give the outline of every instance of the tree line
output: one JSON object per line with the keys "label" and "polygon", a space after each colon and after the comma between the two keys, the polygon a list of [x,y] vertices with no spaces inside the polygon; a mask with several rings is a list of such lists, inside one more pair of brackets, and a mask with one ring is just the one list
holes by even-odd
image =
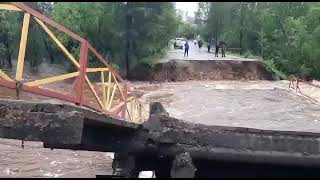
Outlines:
{"label": "tree line", "polygon": [[[175,36],[179,24],[179,20],[176,15],[174,2],[82,2],[78,3],[68,2],[25,2],[32,8],[48,16],[86,39],[117,68],[125,75],[137,64],[163,52],[164,48],[168,45],[169,40]],[[66,59],[62,52],[32,17],[30,21],[28,41],[27,40],[26,62],[36,70],[39,64],[45,60],[51,63],[62,64],[66,64],[66,67],[74,68]],[[22,25],[23,14],[20,12],[12,12],[0,10],[0,51],[1,58],[0,68],[11,68],[13,60],[17,57]],[[80,44],[62,32],[49,26],[49,29],[53,32],[66,48],[70,52],[77,58],[79,58]],[[93,67],[99,65],[99,61],[91,54],[89,54],[88,61],[88,65]]]}
{"label": "tree line", "polygon": [[195,14],[196,22],[198,26],[200,33],[205,40],[212,38],[214,42],[222,40],[226,42],[229,47],[236,48],[240,48],[240,55],[251,54],[256,56],[260,56],[263,60],[271,62],[277,69],[289,75],[296,75],[305,78],[320,78],[320,62],[318,58],[320,54],[320,2],[199,2],[198,10]]}

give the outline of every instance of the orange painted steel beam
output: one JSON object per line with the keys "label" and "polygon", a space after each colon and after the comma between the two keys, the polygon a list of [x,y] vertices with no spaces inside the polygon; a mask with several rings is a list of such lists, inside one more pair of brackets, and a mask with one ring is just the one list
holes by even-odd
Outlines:
{"label": "orange painted steel beam", "polygon": [[16,89],[16,82],[12,81],[9,81],[0,79],[0,86],[5,87],[11,89]]}
{"label": "orange painted steel beam", "polygon": [[36,18],[35,19],[38,23],[52,39],[58,46],[63,52],[72,62],[78,69],[80,66],[76,59],[73,56],[64,46],[57,38],[49,28],[40,20]]}
{"label": "orange painted steel beam", "polygon": [[[70,102],[75,102],[75,97],[68,95],[63,94],[59,92],[53,91],[50,90],[37,87],[34,87],[26,85],[22,85],[22,89],[23,91],[35,94],[40,95],[57,99]],[[0,86],[12,89],[16,89],[16,82],[3,80],[0,80]]]}
{"label": "orange painted steel beam", "polygon": [[19,2],[11,2],[11,4],[12,4],[18,8],[34,16],[50,25],[67,34],[76,40],[78,40],[80,42],[85,42],[86,40],[73,32],[69,30],[63,26],[51,19],[33,9],[23,3]]}
{"label": "orange painted steel beam", "polygon": [[109,68],[88,68],[87,67],[86,72],[98,72],[109,71]]}
{"label": "orange painted steel beam", "polygon": [[[37,80],[32,81],[24,83],[27,85],[33,86],[37,86],[50,83],[59,81],[75,77],[79,75],[79,72],[72,72],[74,73],[69,73],[61,75],[54,76]],[[108,68],[106,68],[88,68],[87,67],[86,72],[104,72],[102,71]],[[0,72],[0,77],[1,75],[1,70]]]}
{"label": "orange painted steel beam", "polygon": [[105,72],[101,71],[101,81],[102,85],[101,85],[103,97],[103,102],[104,108],[105,110],[107,106],[106,95],[106,87],[105,82],[104,73]]}
{"label": "orange painted steel beam", "polygon": [[60,81],[71,78],[75,77],[79,75],[79,72],[75,72],[71,73],[55,76],[47,78],[42,79],[29,82],[27,82],[24,84],[31,86],[37,86],[50,83]]}
{"label": "orange painted steel beam", "polygon": [[108,80],[107,93],[106,108],[106,110],[108,106],[107,106],[110,100],[110,88],[111,82],[112,74],[109,70],[108,76]]}
{"label": "orange painted steel beam", "polygon": [[105,66],[109,68],[112,73],[122,82],[124,82],[124,80],[119,76],[118,72],[116,72],[108,62],[104,59],[102,55],[97,52],[95,48],[94,49],[90,43],[88,43],[88,47],[98,58]]}
{"label": "orange painted steel beam", "polygon": [[[117,88],[116,84],[115,86],[114,84],[113,89],[111,95],[111,96],[108,103],[109,103],[107,107],[107,109],[108,111],[111,107],[115,92]],[[120,89],[119,90],[120,92]]]}
{"label": "orange painted steel beam", "polygon": [[[124,88],[124,95],[117,81],[117,77],[121,83],[126,83],[120,76],[112,66],[104,59],[102,55],[97,52],[85,39],[74,33],[58,23],[42,14],[34,10],[23,3],[19,2],[13,2],[12,5],[2,5],[0,8],[25,11],[25,17],[24,24],[30,24],[25,22],[30,21],[30,15],[34,16],[35,18],[44,29],[49,31],[49,28],[46,27],[44,23],[48,24],[57,29],[65,33],[81,43],[80,62],[76,62],[75,65],[79,67],[79,72],[74,72],[77,74],[71,74],[77,76],[77,80],[75,84],[76,95],[74,96],[65,94],[47,89],[42,88],[26,84],[22,84],[22,90],[26,92],[32,93],[57,99],[78,104],[100,112],[107,113],[111,115],[117,115],[122,108],[128,109],[125,106],[127,98],[127,88]],[[109,78],[110,80],[112,75],[116,83],[115,87],[119,87],[118,88],[123,99],[125,100],[123,105],[112,108],[112,111],[107,111],[102,108],[97,107],[87,102],[84,98],[84,85],[85,81],[86,81],[97,99],[101,107],[101,104],[98,97],[86,75],[86,72],[96,72],[98,71],[102,72],[105,71],[109,71]],[[104,68],[87,68],[87,57],[88,49],[90,49],[106,67]],[[23,48],[20,47],[20,65],[16,74],[16,80],[22,80],[23,68],[22,56],[23,54]],[[17,89],[17,83],[13,81],[5,80],[0,79],[0,86],[6,87],[12,89]],[[60,79],[68,78],[70,74],[63,75],[44,79],[41,80],[45,81],[51,81],[53,82]],[[24,26],[22,31],[26,35],[22,36],[25,40],[21,39],[22,43],[27,41],[27,35],[25,30],[24,29],[29,29]]]}
{"label": "orange painted steel beam", "polygon": [[23,75],[23,71],[25,56],[26,46],[27,42],[28,32],[29,28],[30,14],[26,13],[24,15],[23,22],[22,31],[21,35],[19,51],[18,58],[16,73],[16,80],[18,81],[22,80]]}
{"label": "orange painted steel beam", "polygon": [[22,10],[34,16],[42,21],[47,23],[63,32],[64,32],[73,38],[81,42],[82,43],[86,42],[89,49],[103,62],[106,66],[110,68],[110,69],[117,77],[122,83],[123,80],[118,74],[96,50],[92,46],[92,45],[83,38],[69,30],[63,26],[53,20],[38,12],[28,6],[23,3],[19,2],[14,2],[10,3]]}
{"label": "orange painted steel beam", "polygon": [[[40,95],[57,99],[69,102],[76,103],[77,101],[76,97],[64,94],[46,89],[24,85],[22,86],[23,91],[28,92],[34,94]],[[12,89],[16,89],[16,83],[14,82],[3,80],[0,79],[0,86]],[[88,102],[84,100],[82,101],[83,106],[94,110],[100,112],[104,112],[103,109],[95,107],[95,106]],[[108,112],[107,112],[105,113],[110,113]]]}
{"label": "orange painted steel beam", "polygon": [[101,108],[103,108],[103,104],[100,99],[94,88],[89,79],[86,75],[85,78],[86,82],[93,93],[95,97]]}
{"label": "orange painted steel beam", "polygon": [[68,95],[58,92],[47,89],[45,89],[38,87],[23,85],[22,88],[24,92],[27,92],[35,94],[40,95],[57,99],[65,101],[74,103],[76,102],[76,98],[74,96]]}
{"label": "orange painted steel beam", "polygon": [[[124,94],[122,92],[120,87],[114,74],[112,74],[114,78],[115,83],[117,86],[124,101],[126,100],[126,98]],[[124,87],[126,87],[126,84],[124,84]]]}
{"label": "orange painted steel beam", "polygon": [[85,77],[86,75],[87,55],[88,51],[88,50],[86,41],[81,44],[80,57],[80,73],[78,77],[78,80],[77,85],[78,85],[76,93],[77,99],[80,106],[84,103],[82,102],[84,93],[83,93]]}
{"label": "orange painted steel beam", "polygon": [[131,117],[127,107],[127,86],[128,85],[124,84],[124,103],[125,103],[124,107],[122,111],[122,118],[125,119],[125,113],[127,110],[128,115],[130,120],[132,120],[132,117]]}

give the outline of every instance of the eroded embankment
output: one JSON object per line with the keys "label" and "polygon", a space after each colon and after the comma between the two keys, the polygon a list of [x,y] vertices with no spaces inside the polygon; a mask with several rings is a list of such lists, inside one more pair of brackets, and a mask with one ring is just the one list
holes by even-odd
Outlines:
{"label": "eroded embankment", "polygon": [[266,68],[260,62],[256,61],[214,60],[191,60],[187,61],[183,60],[172,60],[164,63],[159,63],[150,69],[146,66],[142,67],[137,67],[130,75],[130,79],[134,80],[163,82],[168,81],[175,81],[198,80],[274,80],[272,73],[266,70]]}

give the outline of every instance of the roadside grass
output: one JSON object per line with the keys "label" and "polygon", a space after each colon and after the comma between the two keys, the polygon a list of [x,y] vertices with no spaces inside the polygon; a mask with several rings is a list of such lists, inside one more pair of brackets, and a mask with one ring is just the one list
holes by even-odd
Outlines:
{"label": "roadside grass", "polygon": [[237,56],[242,58],[257,59],[261,59],[261,57],[253,55],[249,52],[246,52],[242,55],[239,54],[241,53],[236,53],[228,51],[225,53],[228,55]]}
{"label": "roadside grass", "polygon": [[277,67],[275,65],[273,60],[263,60],[261,56],[257,56],[253,55],[249,52],[246,52],[242,55],[241,55],[238,53],[227,52],[226,54],[229,55],[227,54],[234,56],[242,57],[243,58],[256,59],[264,65],[268,71],[272,73],[273,77],[278,80],[287,80],[288,78],[288,76],[283,72],[277,69]]}
{"label": "roadside grass", "polygon": [[277,69],[273,61],[274,60],[266,60],[258,59],[267,69],[268,71],[273,73],[274,76],[275,74],[276,79],[283,80],[287,80],[288,78],[288,76],[283,72]]}

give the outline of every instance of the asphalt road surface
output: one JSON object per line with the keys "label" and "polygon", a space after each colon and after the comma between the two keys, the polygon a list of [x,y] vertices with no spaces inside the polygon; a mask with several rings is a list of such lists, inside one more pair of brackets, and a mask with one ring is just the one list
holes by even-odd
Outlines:
{"label": "asphalt road surface", "polygon": [[173,46],[174,45],[170,46],[170,50],[167,53],[165,57],[160,60],[160,62],[165,62],[173,59],[182,60],[241,60],[252,61],[256,61],[257,59],[242,58],[237,56],[226,54],[226,57],[221,57],[221,52],[219,52],[219,57],[215,57],[214,55],[214,51],[215,51],[214,47],[211,47],[210,53],[208,53],[207,48],[207,46],[203,46],[201,47],[203,48],[199,49],[198,45],[194,45],[193,41],[188,41],[189,45],[189,55],[188,57],[184,57],[184,49],[174,49]]}

